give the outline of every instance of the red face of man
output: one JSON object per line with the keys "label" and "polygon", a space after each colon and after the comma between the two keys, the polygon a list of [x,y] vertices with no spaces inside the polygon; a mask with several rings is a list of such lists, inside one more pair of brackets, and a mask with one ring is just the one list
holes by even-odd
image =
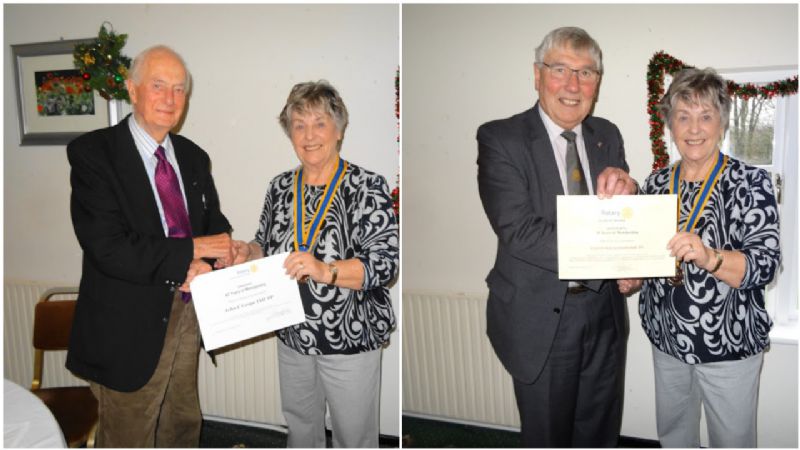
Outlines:
{"label": "red face of man", "polygon": [[138,124],[152,137],[160,143],[169,131],[177,125],[183,113],[186,100],[186,72],[184,66],[176,56],[167,51],[156,51],[148,55],[140,72],[140,79],[135,82],[127,79],[126,84],[133,107],[134,114]]}
{"label": "red face of man", "polygon": [[[569,131],[582,122],[589,113],[596,98],[599,81],[599,75],[593,82],[579,81],[578,75],[571,70],[567,71],[566,79],[558,79],[547,66],[535,64],[535,87],[539,94],[539,106],[557,125]],[[550,50],[545,56],[543,62],[551,66],[564,66],[570,69],[578,70],[585,69],[596,70],[594,61],[588,52],[584,50],[576,51],[568,47],[557,47]]]}

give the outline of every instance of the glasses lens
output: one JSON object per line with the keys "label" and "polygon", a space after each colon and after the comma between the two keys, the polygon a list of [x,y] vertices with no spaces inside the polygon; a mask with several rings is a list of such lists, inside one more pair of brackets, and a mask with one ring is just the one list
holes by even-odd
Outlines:
{"label": "glasses lens", "polygon": [[584,69],[578,72],[578,76],[581,81],[589,82],[595,80],[596,73],[593,71],[586,69]]}
{"label": "glasses lens", "polygon": [[549,67],[553,76],[557,79],[563,79],[567,78],[570,72],[565,66],[559,65],[554,65]]}

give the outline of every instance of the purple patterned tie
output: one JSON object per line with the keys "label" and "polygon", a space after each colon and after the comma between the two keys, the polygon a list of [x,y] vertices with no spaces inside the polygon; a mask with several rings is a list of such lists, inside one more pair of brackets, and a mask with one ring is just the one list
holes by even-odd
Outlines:
{"label": "purple patterned tie", "polygon": [[[191,237],[191,227],[181,191],[178,179],[172,165],[167,161],[164,148],[159,145],[155,153],[158,160],[155,172],[155,183],[161,202],[164,214],[168,227],[168,237],[177,238],[182,238]],[[182,297],[184,302],[188,302],[191,298],[191,294],[183,293]]]}

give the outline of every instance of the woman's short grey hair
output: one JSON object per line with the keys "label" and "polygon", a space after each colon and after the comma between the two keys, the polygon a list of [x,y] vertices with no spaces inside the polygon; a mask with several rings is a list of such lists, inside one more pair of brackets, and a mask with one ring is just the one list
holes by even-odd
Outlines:
{"label": "woman's short grey hair", "polygon": [[576,51],[587,51],[595,63],[595,69],[602,74],[603,70],[602,57],[602,51],[597,43],[586,31],[581,28],[575,27],[562,27],[553,30],[547,34],[539,46],[535,49],[535,63],[539,64],[543,63],[545,57],[549,51],[555,48],[569,48]]}
{"label": "woman's short grey hair", "polygon": [[707,104],[713,106],[719,113],[723,129],[726,133],[729,125],[729,116],[731,105],[731,99],[728,94],[727,83],[711,68],[702,69],[686,68],[675,74],[667,91],[658,104],[658,110],[671,129],[674,110],[679,100],[691,105],[700,105]]}
{"label": "woman's short grey hair", "polygon": [[334,121],[339,132],[343,135],[348,123],[349,118],[347,109],[337,90],[325,80],[298,83],[293,87],[279,116],[279,121],[286,135],[291,137],[290,127],[293,112],[306,113],[320,110],[326,112]]}
{"label": "woman's short grey hair", "polygon": [[190,72],[186,63],[182,56],[171,48],[164,45],[155,45],[144,50],[137,55],[134,59],[128,73],[128,78],[138,85],[141,80],[141,73],[142,69],[150,55],[157,52],[162,52],[171,54],[180,62],[184,69],[186,76],[185,83],[185,87],[187,94],[191,89],[191,82],[192,78]]}

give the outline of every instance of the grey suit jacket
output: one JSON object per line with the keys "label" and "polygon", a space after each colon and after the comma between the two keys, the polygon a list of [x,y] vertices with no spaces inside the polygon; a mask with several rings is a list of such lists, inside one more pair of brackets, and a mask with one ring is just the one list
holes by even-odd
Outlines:
{"label": "grey suit jacket", "polygon": [[[487,307],[487,333],[498,357],[514,378],[524,383],[532,383],[539,377],[551,348],[560,321],[568,285],[558,277],[556,221],[556,196],[564,193],[551,143],[540,115],[538,103],[533,108],[509,118],[488,122],[478,128],[478,180],[480,196],[484,209],[497,238],[497,251],[495,263],[486,280],[490,292]],[[593,182],[606,167],[618,167],[627,171],[622,138],[617,127],[607,120],[589,116],[582,122],[582,130]],[[604,295],[613,296],[615,322],[622,336],[627,336],[628,330],[625,303],[614,282],[595,282],[589,285]]]}

